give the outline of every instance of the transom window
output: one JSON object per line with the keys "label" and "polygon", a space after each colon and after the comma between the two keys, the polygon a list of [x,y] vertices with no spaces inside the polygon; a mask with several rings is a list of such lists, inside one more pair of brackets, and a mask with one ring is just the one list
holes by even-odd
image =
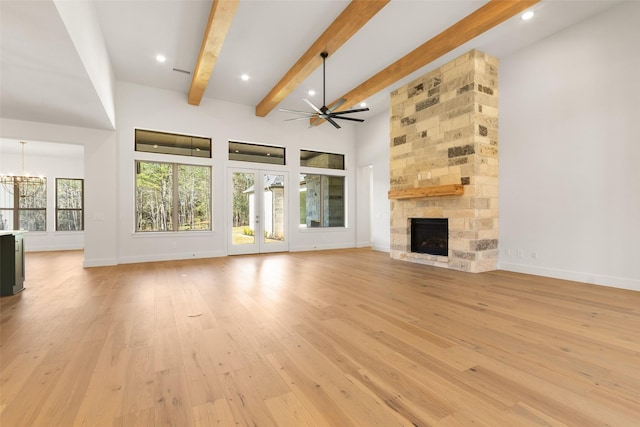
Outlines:
{"label": "transom window", "polygon": [[211,158],[211,138],[200,137],[147,130],[135,129],[135,150],[138,151],[165,154],[169,154],[186,156]]}
{"label": "transom window", "polygon": [[344,155],[340,154],[329,153],[306,150],[300,150],[300,166],[331,169],[343,170],[345,169],[344,162]]}
{"label": "transom window", "polygon": [[233,141],[229,141],[229,160],[262,163],[270,164],[285,165],[285,148],[283,147],[248,143]]}

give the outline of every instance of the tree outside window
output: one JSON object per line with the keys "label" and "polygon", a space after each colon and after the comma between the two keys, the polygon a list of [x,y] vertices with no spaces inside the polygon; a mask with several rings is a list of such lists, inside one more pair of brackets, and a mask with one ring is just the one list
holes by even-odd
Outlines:
{"label": "tree outside window", "polygon": [[84,212],[83,208],[84,204],[84,179],[56,178],[56,231],[82,231],[84,228],[83,216]]}
{"label": "tree outside window", "polygon": [[168,163],[137,161],[136,166],[136,232],[147,232],[211,230],[211,167]]}

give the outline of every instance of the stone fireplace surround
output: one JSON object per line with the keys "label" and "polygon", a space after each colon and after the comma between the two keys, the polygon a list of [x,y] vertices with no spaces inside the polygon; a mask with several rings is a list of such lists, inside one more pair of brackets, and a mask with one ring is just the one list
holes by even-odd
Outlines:
{"label": "stone fireplace surround", "polygon": [[[498,117],[497,60],[475,49],[402,87],[391,93],[390,178],[391,220],[391,256],[396,259],[470,272],[496,270],[498,255]],[[439,256],[410,252],[410,218],[449,218],[448,256]],[[437,190],[462,184],[463,192],[450,193]],[[400,192],[406,192],[402,198],[394,195]],[[436,195],[423,197],[431,192]]]}

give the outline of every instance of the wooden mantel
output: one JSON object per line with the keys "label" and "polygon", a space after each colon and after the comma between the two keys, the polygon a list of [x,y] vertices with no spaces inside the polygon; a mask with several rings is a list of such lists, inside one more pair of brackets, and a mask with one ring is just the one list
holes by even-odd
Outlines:
{"label": "wooden mantel", "polygon": [[398,190],[390,190],[388,193],[388,198],[397,200],[417,198],[443,196],[462,195],[464,192],[464,188],[462,184],[453,184],[449,185],[445,185],[413,188]]}

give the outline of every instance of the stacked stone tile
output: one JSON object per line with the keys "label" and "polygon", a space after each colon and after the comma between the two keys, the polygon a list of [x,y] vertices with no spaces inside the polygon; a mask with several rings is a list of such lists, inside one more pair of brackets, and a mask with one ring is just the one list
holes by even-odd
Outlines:
{"label": "stacked stone tile", "polygon": [[[464,195],[408,199],[391,201],[391,254],[393,258],[471,272],[496,270],[498,252],[498,63],[496,59],[473,49],[468,53],[391,93],[390,178],[390,190],[397,190],[451,184],[464,184]],[[449,218],[449,255],[445,257],[410,252],[410,218]]]}

